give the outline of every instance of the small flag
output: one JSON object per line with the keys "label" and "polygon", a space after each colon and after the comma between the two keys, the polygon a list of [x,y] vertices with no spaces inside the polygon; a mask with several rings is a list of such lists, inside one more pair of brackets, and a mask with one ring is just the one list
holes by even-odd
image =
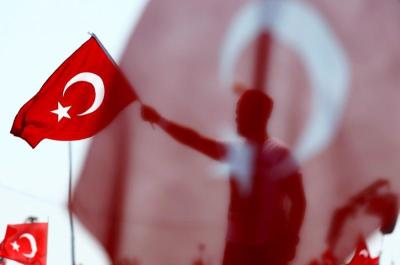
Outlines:
{"label": "small flag", "polygon": [[360,239],[352,259],[347,265],[378,265],[379,263],[379,257],[373,258],[371,257],[366,243],[364,239]]}
{"label": "small flag", "polygon": [[48,223],[31,223],[29,224],[20,224],[8,225],[7,228],[5,237],[3,241],[0,245],[0,255],[1,257],[17,261],[26,265],[46,265],[47,251],[47,241]]}
{"label": "small flag", "polygon": [[26,140],[33,148],[45,138],[49,139],[66,141],[83,139],[92,136],[108,125],[121,110],[137,98],[128,82],[119,69],[106,53],[95,37],[91,37],[63,63],[50,77],[45,83],[37,94],[22,107],[16,116],[11,130],[12,134]]}

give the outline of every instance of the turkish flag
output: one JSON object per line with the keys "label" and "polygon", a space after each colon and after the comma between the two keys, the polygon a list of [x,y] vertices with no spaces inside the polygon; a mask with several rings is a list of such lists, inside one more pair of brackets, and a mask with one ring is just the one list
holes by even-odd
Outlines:
{"label": "turkish flag", "polygon": [[371,256],[366,243],[364,239],[360,239],[356,249],[354,255],[348,265],[378,265],[379,263],[379,257],[373,258]]}
{"label": "turkish flag", "polygon": [[[98,239],[108,252],[114,262],[131,259],[151,265],[170,263],[181,265],[190,264],[198,259],[198,244],[204,244],[204,255],[213,264],[307,264],[328,250],[341,265],[356,246],[361,234],[365,239],[375,230],[387,235],[393,231],[398,212],[400,139],[397,134],[400,130],[400,103],[399,43],[400,7],[397,1],[388,1],[383,5],[373,0],[354,1],[345,5],[326,0],[294,1],[252,1],[238,0],[212,1],[166,0],[150,1],[126,48],[121,67],[135,85],[141,100],[156,110],[147,109],[144,119],[153,121],[153,127],[143,121],[139,107],[133,106],[111,126],[94,139],[74,194],[73,209],[81,221]],[[257,151],[244,135],[239,108],[242,97],[234,93],[234,87],[259,88],[253,86],[256,40],[263,30],[271,39],[265,92],[273,99],[272,113],[267,127],[268,139]],[[257,130],[257,112],[244,125]],[[251,186],[251,196],[239,193]],[[99,193],[89,192],[95,188]]]}
{"label": "turkish flag", "polygon": [[[369,251],[367,244],[363,238],[360,238],[357,245],[356,249],[354,251],[353,255],[348,263],[345,264],[350,265],[378,265],[379,263],[380,258],[379,256],[374,258],[373,259]],[[328,249],[322,256],[321,260],[314,260],[308,264],[311,265],[339,265],[344,263],[338,263],[338,261],[333,257],[331,252]]]}
{"label": "turkish flag", "polygon": [[47,243],[48,223],[30,223],[28,224],[20,224],[8,225],[5,236],[0,246],[0,256],[9,259],[28,265],[45,265],[47,256]]}
{"label": "turkish flag", "polygon": [[118,67],[106,53],[95,37],[91,37],[65,61],[61,65],[48,79],[37,94],[22,107],[16,116],[12,127],[11,133],[26,140],[33,148],[45,138],[66,141],[77,140],[91,137],[110,123],[119,112],[136,99],[134,91]]}

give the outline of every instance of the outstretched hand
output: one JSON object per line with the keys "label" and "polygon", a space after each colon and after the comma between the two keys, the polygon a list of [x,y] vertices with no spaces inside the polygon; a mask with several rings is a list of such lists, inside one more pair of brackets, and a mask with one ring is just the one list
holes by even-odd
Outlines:
{"label": "outstretched hand", "polygon": [[141,116],[144,121],[147,121],[151,123],[157,123],[160,121],[161,117],[159,113],[154,109],[151,107],[143,104],[141,108]]}

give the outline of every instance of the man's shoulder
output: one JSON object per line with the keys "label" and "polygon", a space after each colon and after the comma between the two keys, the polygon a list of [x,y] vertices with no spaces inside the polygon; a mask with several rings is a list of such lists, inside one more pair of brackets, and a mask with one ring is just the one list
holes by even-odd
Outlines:
{"label": "man's shoulder", "polygon": [[291,172],[299,170],[299,165],[294,157],[291,153],[289,147],[285,143],[278,139],[274,138],[269,138],[264,145],[263,152],[263,156],[266,161],[264,161],[268,164],[281,169],[285,168],[284,172],[289,171]]}
{"label": "man's shoulder", "polygon": [[269,138],[265,143],[263,149],[263,153],[267,155],[272,153],[275,154],[279,154],[283,156],[291,156],[290,151],[287,145],[282,141],[276,138]]}

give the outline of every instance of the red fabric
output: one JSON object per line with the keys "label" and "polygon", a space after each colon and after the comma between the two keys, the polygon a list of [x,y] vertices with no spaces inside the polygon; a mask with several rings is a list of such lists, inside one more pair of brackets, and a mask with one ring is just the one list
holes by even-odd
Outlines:
{"label": "red fabric", "polygon": [[[351,259],[348,263],[345,264],[350,265],[378,265],[379,263],[379,256],[374,258],[372,258],[369,251],[366,243],[364,239],[359,239],[356,249],[355,248],[353,256]],[[338,262],[329,250],[322,255],[322,256],[320,260],[315,259],[308,264],[310,265],[337,265],[344,264]]]}
{"label": "red fabric", "polygon": [[[270,258],[282,252],[282,257],[288,254],[282,245],[261,245],[232,243],[227,240],[230,206],[234,197],[230,196],[233,189],[229,177],[214,169],[223,163],[217,161],[219,149],[213,143],[230,141],[223,129],[237,133],[235,109],[238,99],[232,88],[222,84],[219,74],[220,55],[226,33],[237,13],[252,1],[240,0],[211,1],[164,0],[150,2],[127,46],[121,65],[130,80],[134,82],[138,94],[143,102],[152,107],[165,119],[156,122],[151,126],[143,122],[137,105],[130,107],[118,121],[95,137],[74,195],[74,210],[80,220],[99,240],[114,261],[136,259],[141,263],[151,265],[169,264],[186,265],[198,260],[197,245],[203,243],[205,260],[211,264],[222,264],[225,251],[248,257],[250,253]],[[348,63],[348,93],[334,132],[327,145],[299,165],[304,187],[306,206],[298,241],[293,236],[293,265],[307,264],[327,251],[327,260],[337,260],[341,265],[356,246],[360,234],[366,238],[376,228],[388,234],[395,223],[400,187],[398,158],[400,154],[399,119],[400,103],[399,44],[400,6],[395,0],[383,5],[373,0],[355,1],[343,4],[328,0],[304,1],[254,1],[261,2],[300,3],[315,11],[340,44]],[[310,66],[298,52],[295,45],[290,45],[272,34],[272,51],[268,65],[268,76],[265,90],[274,101],[268,135],[283,141],[292,155],[312,110],[312,86],[314,81],[308,71]],[[263,82],[254,82],[254,42],[247,46],[234,66],[233,82],[242,83],[246,89]],[[321,93],[337,79],[330,70],[336,65],[321,62],[328,70],[320,77],[323,81]],[[303,17],[292,16],[298,26],[297,32],[313,33],[314,27],[301,28]],[[328,49],[310,52],[313,56],[322,58],[337,57]],[[323,110],[331,110],[330,95],[322,99]],[[311,38],[317,43],[326,43],[317,35],[306,35],[302,39]],[[173,128],[187,130],[180,135],[170,136]],[[204,155],[205,151],[213,148],[214,159]],[[321,117],[317,129],[330,121]],[[247,225],[244,233],[248,234],[255,226]],[[388,184],[375,186],[378,180],[383,180]],[[283,240],[287,234],[274,231]],[[333,240],[330,235],[330,230],[337,232]],[[258,265],[253,259],[245,264]],[[157,120],[157,114],[150,119]]]}
{"label": "red fabric", "polygon": [[0,256],[9,259],[28,265],[46,265],[47,251],[47,245],[48,223],[30,223],[28,224],[22,224],[8,225],[4,239],[0,245]]}
{"label": "red fabric", "polygon": [[[92,136],[109,124],[118,113],[130,103],[137,98],[131,87],[119,69],[111,60],[94,37],[91,37],[62,64],[48,79],[37,94],[22,107],[16,116],[11,131],[11,133],[26,140],[33,148],[41,141],[45,138],[66,141],[83,139]],[[95,111],[86,115],[79,115],[89,109],[94,102],[96,93],[93,86],[88,82],[79,81],[73,84],[63,93],[67,83],[78,74],[87,72],[92,73],[100,77],[104,85],[104,99]],[[68,111],[69,118],[65,117],[58,121],[58,115],[51,112],[58,109],[58,103],[65,107],[71,107]]]}
{"label": "red fabric", "polygon": [[356,249],[353,257],[349,263],[347,264],[350,265],[378,265],[379,263],[379,257],[373,259],[370,255],[368,248],[364,239],[360,239]]}

